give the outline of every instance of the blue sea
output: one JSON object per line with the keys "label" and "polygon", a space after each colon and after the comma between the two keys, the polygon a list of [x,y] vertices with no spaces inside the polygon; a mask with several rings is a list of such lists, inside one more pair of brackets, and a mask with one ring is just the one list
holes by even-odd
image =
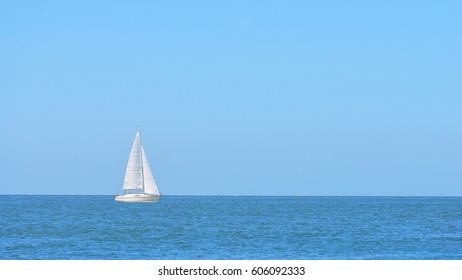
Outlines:
{"label": "blue sea", "polygon": [[151,260],[194,259],[377,259],[462,259],[462,197],[299,197],[229,196],[164,196],[156,203],[121,203],[113,201],[114,196],[56,196],[4,195],[0,197],[0,259],[94,259],[147,259]]}

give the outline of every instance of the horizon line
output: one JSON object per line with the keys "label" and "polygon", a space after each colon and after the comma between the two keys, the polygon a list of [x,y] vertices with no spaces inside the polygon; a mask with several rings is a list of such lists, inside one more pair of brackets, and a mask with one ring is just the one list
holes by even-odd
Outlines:
{"label": "horizon line", "polygon": [[[281,195],[250,194],[190,194],[161,194],[161,196],[199,196],[222,197],[462,197],[462,195],[300,195],[302,194],[289,195],[279,194]],[[0,194],[0,196],[117,196],[114,194]]]}

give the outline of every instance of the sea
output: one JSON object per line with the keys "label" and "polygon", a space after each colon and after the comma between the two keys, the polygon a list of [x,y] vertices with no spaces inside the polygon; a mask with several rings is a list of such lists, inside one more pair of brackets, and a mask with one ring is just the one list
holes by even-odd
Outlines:
{"label": "sea", "polygon": [[0,195],[0,259],[31,260],[197,260],[370,260],[462,260],[462,197],[379,197],[285,196],[164,196],[156,203],[128,203],[114,202],[114,196],[26,195]]}

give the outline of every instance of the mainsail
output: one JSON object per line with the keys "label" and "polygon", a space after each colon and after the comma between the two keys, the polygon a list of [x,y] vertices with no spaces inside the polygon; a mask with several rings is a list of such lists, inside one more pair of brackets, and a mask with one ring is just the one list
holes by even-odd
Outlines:
{"label": "mainsail", "polygon": [[128,162],[126,170],[124,183],[123,190],[139,190],[143,189],[143,169],[142,164],[141,145],[139,132],[137,132],[135,139],[133,143]]}

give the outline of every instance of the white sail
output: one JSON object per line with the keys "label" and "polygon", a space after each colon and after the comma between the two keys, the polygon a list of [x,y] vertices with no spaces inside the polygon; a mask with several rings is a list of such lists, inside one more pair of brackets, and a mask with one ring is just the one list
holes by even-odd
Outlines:
{"label": "white sail", "polygon": [[141,145],[139,132],[137,132],[135,139],[133,143],[128,162],[126,170],[124,183],[123,190],[139,190],[143,189],[143,168],[142,163],[143,165],[141,150]]}
{"label": "white sail", "polygon": [[128,202],[154,202],[159,201],[160,195],[143,148],[141,144],[140,136],[139,132],[137,132],[130,154],[126,170],[123,190],[123,194],[116,196],[115,201]]}
{"label": "white sail", "polygon": [[148,162],[147,158],[144,151],[143,147],[141,145],[142,161],[143,168],[144,182],[144,189],[145,193],[153,195],[159,195],[159,192]]}

